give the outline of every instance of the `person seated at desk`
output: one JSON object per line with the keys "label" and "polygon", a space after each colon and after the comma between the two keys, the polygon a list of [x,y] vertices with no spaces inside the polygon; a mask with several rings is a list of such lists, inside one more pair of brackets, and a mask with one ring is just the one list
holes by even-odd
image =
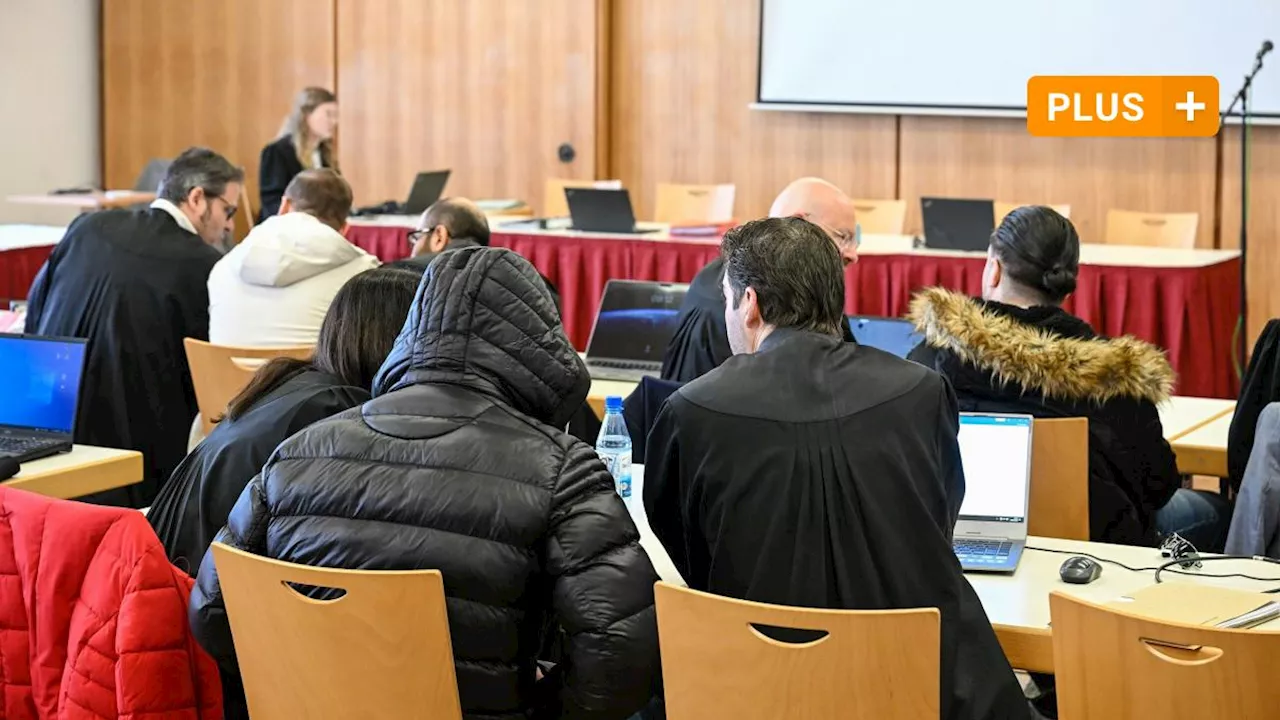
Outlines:
{"label": "person seated at desk", "polygon": [[[285,441],[244,491],[217,540],[259,555],[320,566],[369,569],[439,569],[443,574],[462,711],[469,717],[573,717],[626,718],[644,706],[655,690],[659,671],[653,585],[658,580],[612,478],[591,446],[560,431],[570,414],[583,404],[591,382],[586,367],[568,340],[545,287],[528,261],[506,249],[472,247],[446,252],[430,264],[396,344],[374,380],[373,399],[360,408],[312,425]],[[212,553],[205,555],[190,604],[192,625],[201,644],[234,676],[235,656]],[[568,657],[542,680],[534,679],[542,647],[556,638]]]}
{"label": "person seated at desk", "polygon": [[[660,377],[664,380],[683,383],[691,381],[717,367],[732,355],[726,333],[721,286],[723,259],[717,258],[700,270],[691,283],[682,305],[676,330],[665,351]],[[825,180],[810,177],[793,181],[776,198],[770,210],[770,217],[803,217],[820,226],[835,244],[845,265],[856,262],[858,245],[855,211],[852,201],[840,190]],[[853,340],[851,330],[846,323],[842,332],[846,340]]]}
{"label": "person seated at desk", "polygon": [[421,278],[404,270],[382,269],[364,271],[349,280],[336,295],[322,324],[314,355],[309,362],[285,357],[270,360],[229,404],[226,413],[213,432],[182,461],[147,514],[171,561],[193,577],[216,532],[226,524],[230,510],[246,486],[281,442],[309,425],[369,400],[373,378],[397,338]]}
{"label": "person seated at desk", "polygon": [[734,598],[793,606],[842,609],[940,608],[941,616],[941,717],[950,720],[1004,720],[1028,717],[1028,707],[978,598],[964,576],[950,543],[965,489],[958,440],[959,421],[955,398],[947,382],[934,372],[881,351],[842,340],[844,277],[840,255],[821,227],[797,217],[754,221],[728,232],[723,241],[722,308],[734,356],[718,368],[679,389],[667,400],[648,436],[643,499],[651,526],[689,587]]}
{"label": "person seated at desk", "polygon": [[292,110],[285,120],[278,138],[264,147],[260,155],[259,180],[260,211],[258,222],[262,222],[279,212],[285,190],[297,174],[307,169],[329,168],[338,171],[338,166],[333,147],[333,139],[338,123],[337,97],[331,91],[318,87],[306,87],[296,96]]}
{"label": "person seated at desk", "polygon": [[209,340],[215,344],[242,347],[279,347],[315,345],[331,301],[350,278],[379,265],[377,259],[347,241],[343,234],[352,205],[352,190],[346,181],[332,169],[304,170],[293,178],[284,193],[279,213],[256,225],[244,239],[215,265],[208,279],[210,306]]}
{"label": "person seated at desk", "polygon": [[84,386],[78,409],[75,436],[76,443],[135,450],[143,453],[144,479],[138,484],[92,497],[99,502],[146,507],[185,455],[188,429],[198,409],[182,339],[209,339],[209,303],[207,283],[210,272],[222,255],[214,246],[230,236],[242,188],[244,172],[210,149],[190,148],[178,156],[168,168],[155,201],[148,208],[107,210],[82,215],[73,222],[38,274],[31,288],[25,330],[32,334],[89,339]]}
{"label": "person seated at desk", "polygon": [[1065,298],[1076,289],[1080,246],[1072,223],[1049,207],[1026,206],[1011,212],[993,233],[983,278],[982,300],[936,288],[922,292],[912,303],[911,318],[925,339],[908,357],[946,375],[954,386],[963,411],[1031,414],[1038,417],[1085,417],[1089,419],[1089,493],[1091,540],[1121,544],[1156,545],[1159,534],[1177,531],[1203,551],[1221,551],[1231,511],[1218,495],[1182,489],[1175,455],[1166,441],[1156,405],[1168,398],[1175,376],[1162,350],[1130,337],[1111,339],[1098,336],[1088,324],[1060,307]]}

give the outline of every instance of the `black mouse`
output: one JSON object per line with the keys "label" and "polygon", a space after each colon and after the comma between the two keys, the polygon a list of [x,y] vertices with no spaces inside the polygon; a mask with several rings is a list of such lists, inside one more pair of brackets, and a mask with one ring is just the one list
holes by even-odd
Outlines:
{"label": "black mouse", "polygon": [[1060,577],[1062,581],[1074,584],[1088,584],[1098,579],[1102,572],[1101,564],[1087,557],[1081,556],[1073,556],[1064,561],[1060,568]]}

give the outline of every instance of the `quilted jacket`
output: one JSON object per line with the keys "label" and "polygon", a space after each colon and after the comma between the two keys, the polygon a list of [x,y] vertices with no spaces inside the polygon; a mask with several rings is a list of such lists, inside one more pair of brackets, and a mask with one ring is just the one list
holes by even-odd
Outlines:
{"label": "quilted jacket", "polygon": [[126,718],[212,720],[221,718],[221,694],[216,666],[193,640],[184,614],[193,580],[168,562],[164,550],[142,514],[135,510],[105,507],[54,499],[0,487],[0,657],[0,682],[5,720]]}
{"label": "quilted jacket", "polygon": [[[462,709],[467,718],[627,718],[642,707],[655,689],[659,673],[652,585],[657,579],[635,527],[606,470],[591,447],[559,430],[586,397],[590,382],[587,370],[566,338],[547,290],[532,265],[515,253],[497,248],[464,248],[442,254],[430,265],[397,343],[375,379],[371,402],[315,424],[284,442],[240,498],[218,540],[260,555],[310,565],[363,569],[437,569],[442,570]],[[191,601],[192,623],[201,641],[226,668],[234,665],[234,654],[212,556],[206,554]],[[535,683],[536,658],[549,645],[561,648],[560,663],[545,681]]]}

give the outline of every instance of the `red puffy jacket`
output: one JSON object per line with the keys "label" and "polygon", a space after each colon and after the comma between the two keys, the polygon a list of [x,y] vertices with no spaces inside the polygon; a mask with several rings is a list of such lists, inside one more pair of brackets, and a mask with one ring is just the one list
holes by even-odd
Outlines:
{"label": "red puffy jacket", "polygon": [[221,718],[221,692],[216,666],[191,637],[186,612],[192,579],[168,563],[163,548],[141,512],[59,500],[0,487],[0,688],[5,720],[121,718],[136,717],[211,720]]}

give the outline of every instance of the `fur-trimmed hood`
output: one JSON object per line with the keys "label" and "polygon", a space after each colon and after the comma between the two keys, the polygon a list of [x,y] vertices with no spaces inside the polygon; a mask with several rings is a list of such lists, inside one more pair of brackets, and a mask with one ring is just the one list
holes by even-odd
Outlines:
{"label": "fur-trimmed hood", "polygon": [[929,288],[919,293],[912,301],[909,317],[930,348],[953,354],[959,361],[989,373],[999,383],[1016,383],[1026,390],[1060,400],[1104,402],[1122,397],[1159,403],[1169,398],[1176,377],[1161,349],[1134,338],[1073,337],[1015,317],[1013,308],[987,303],[940,288]]}

